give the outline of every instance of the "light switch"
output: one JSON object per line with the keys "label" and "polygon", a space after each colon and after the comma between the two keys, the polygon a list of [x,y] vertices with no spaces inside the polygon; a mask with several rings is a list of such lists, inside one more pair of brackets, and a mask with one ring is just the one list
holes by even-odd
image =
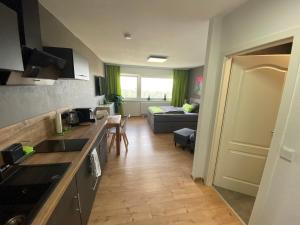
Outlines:
{"label": "light switch", "polygon": [[285,160],[291,162],[295,161],[294,160],[295,150],[287,147],[285,146],[283,146],[280,153],[280,157]]}

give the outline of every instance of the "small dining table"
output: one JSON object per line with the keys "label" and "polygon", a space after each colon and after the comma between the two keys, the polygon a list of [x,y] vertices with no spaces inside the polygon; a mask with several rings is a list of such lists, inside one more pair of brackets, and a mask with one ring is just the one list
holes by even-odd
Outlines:
{"label": "small dining table", "polygon": [[120,133],[121,119],[122,119],[121,115],[111,115],[113,116],[108,116],[107,121],[107,128],[115,128],[116,130],[116,140],[115,138],[116,144],[116,152],[117,156],[120,155],[120,141],[121,143],[120,137],[121,139]]}

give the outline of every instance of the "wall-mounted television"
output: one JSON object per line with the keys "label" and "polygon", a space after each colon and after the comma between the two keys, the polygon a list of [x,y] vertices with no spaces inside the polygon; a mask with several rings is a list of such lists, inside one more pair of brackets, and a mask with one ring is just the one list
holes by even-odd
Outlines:
{"label": "wall-mounted television", "polygon": [[96,76],[95,77],[95,95],[97,96],[101,96],[106,94],[106,81],[104,77]]}

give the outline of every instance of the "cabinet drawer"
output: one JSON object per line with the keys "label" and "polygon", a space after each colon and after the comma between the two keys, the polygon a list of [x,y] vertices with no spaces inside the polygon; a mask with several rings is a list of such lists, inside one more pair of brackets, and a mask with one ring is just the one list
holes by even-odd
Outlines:
{"label": "cabinet drawer", "polygon": [[88,154],[88,155],[83,162],[76,175],[76,178],[78,193],[80,197],[81,211],[81,215],[82,225],[86,225],[88,221],[95,197],[98,185],[99,185],[99,178],[95,178],[92,173],[91,169],[90,154]]}
{"label": "cabinet drawer", "polygon": [[74,178],[66,190],[64,194],[50,218],[47,223],[47,225],[64,225],[68,224],[77,225],[81,225],[80,207],[75,179]]}

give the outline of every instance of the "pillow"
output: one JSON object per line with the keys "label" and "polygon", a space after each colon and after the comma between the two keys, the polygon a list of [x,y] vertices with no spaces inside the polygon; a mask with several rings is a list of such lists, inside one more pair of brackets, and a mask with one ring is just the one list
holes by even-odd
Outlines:
{"label": "pillow", "polygon": [[193,108],[193,106],[189,104],[185,103],[182,107],[183,111],[188,113],[192,112]]}

